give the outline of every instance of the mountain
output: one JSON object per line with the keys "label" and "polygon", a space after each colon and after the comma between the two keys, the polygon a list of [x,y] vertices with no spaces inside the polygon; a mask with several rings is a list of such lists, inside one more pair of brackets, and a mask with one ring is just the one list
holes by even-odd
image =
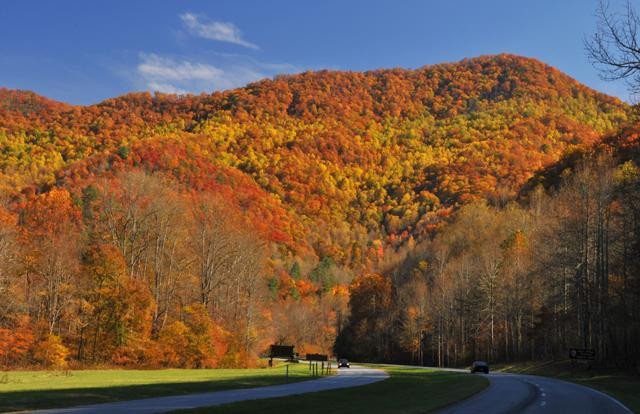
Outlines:
{"label": "mountain", "polygon": [[[222,199],[228,210],[242,216],[242,232],[257,234],[267,246],[267,265],[263,273],[270,296],[262,306],[267,321],[281,316],[280,325],[261,331],[262,338],[302,338],[303,327],[312,324],[325,327],[321,342],[316,333],[299,340],[307,344],[322,343],[317,351],[328,351],[346,304],[344,287],[359,273],[391,269],[418,242],[431,238],[458,208],[475,200],[486,199],[499,203],[515,197],[524,183],[577,147],[592,145],[635,118],[630,107],[619,100],[590,89],[557,70],[534,59],[499,54],[415,69],[394,69],[363,72],[322,71],[275,77],[232,90],[197,96],[133,93],[88,106],[74,106],[52,101],[29,92],[0,89],[0,188],[12,199],[7,210],[16,216],[17,227],[29,222],[29,210],[50,211],[38,204],[66,199],[60,191],[69,193],[69,211],[76,211],[78,223],[93,243],[115,244],[129,269],[151,260],[144,250],[144,260],[132,256],[125,237],[119,245],[111,216],[103,214],[113,201],[107,193],[113,191],[118,202],[133,202],[128,191],[136,186],[162,189],[178,198],[212,195]],[[158,310],[159,292],[155,292],[151,338],[158,338],[164,327],[183,313],[174,307],[191,300],[190,293],[164,297],[167,308]],[[159,178],[161,184],[151,184],[132,174],[140,170]],[[312,313],[319,300],[328,307],[320,314]],[[218,319],[231,333],[239,327]],[[79,340],[69,333],[69,343]],[[255,340],[248,349],[260,346]],[[62,322],[55,319],[52,329]]]}
{"label": "mountain", "polygon": [[[379,70],[362,73],[325,71],[287,76],[258,82],[240,89],[198,96],[131,94],[86,107],[58,105],[28,93],[16,92],[10,108],[31,107],[30,111],[0,111],[1,169],[9,188],[43,187],[54,185],[77,163],[93,163],[92,158],[115,154],[120,148],[149,145],[154,140],[171,139],[189,146],[215,164],[222,164],[251,176],[258,185],[298,213],[308,217],[362,224],[367,230],[392,235],[425,235],[447,208],[474,197],[510,196],[537,170],[557,160],[566,149],[574,145],[594,142],[602,133],[614,130],[630,117],[626,104],[590,89],[554,69],[535,60],[509,55],[498,55],[465,60],[458,63],[429,66],[416,70]],[[39,102],[30,105],[14,102]]]}

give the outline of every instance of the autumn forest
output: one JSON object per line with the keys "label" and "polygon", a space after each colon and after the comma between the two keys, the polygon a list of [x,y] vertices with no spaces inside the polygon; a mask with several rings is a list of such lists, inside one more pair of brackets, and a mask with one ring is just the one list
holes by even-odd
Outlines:
{"label": "autumn forest", "polygon": [[236,89],[199,95],[133,93],[87,106],[71,106],[27,91],[0,89],[0,367],[253,367],[272,343],[293,344],[300,354],[317,352],[363,360],[460,367],[477,358],[498,362],[564,359],[570,347],[595,348],[599,364],[611,366],[640,366],[640,126],[636,107],[586,87],[538,60],[506,54],[474,58],[412,70],[393,69],[364,72],[320,71],[280,76]]}

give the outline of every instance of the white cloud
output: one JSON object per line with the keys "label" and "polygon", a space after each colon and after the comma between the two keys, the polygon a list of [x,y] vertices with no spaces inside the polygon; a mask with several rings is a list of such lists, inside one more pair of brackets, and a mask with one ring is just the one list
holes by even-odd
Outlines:
{"label": "white cloud", "polygon": [[192,63],[187,61],[177,62],[169,58],[162,57],[155,54],[141,54],[142,61],[138,66],[138,72],[146,78],[154,79],[175,80],[181,81],[184,80],[206,80],[213,79],[222,75],[223,71],[211,65],[199,63]]}
{"label": "white cloud", "polygon": [[190,92],[167,83],[161,83],[150,81],[147,85],[149,90],[154,91],[171,94],[178,94],[182,95]]}
{"label": "white cloud", "polygon": [[243,39],[241,31],[233,23],[227,22],[212,21],[202,20],[200,16],[187,12],[179,16],[190,33],[206,39],[232,43],[253,49],[260,49],[257,45],[249,42]]}
{"label": "white cloud", "polygon": [[267,77],[259,68],[252,65],[238,63],[222,68],[205,63],[192,62],[187,60],[179,60],[154,54],[140,53],[140,62],[137,66],[137,75],[144,83],[147,89],[160,92],[181,94],[188,93],[210,92],[214,90],[224,90],[243,86],[251,82]]}

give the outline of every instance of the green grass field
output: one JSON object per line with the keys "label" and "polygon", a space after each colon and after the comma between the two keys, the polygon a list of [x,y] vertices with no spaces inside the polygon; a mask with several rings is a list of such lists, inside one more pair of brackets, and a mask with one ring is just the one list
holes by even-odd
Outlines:
{"label": "green grass field", "polygon": [[216,407],[177,411],[177,413],[216,413],[235,414],[260,412],[265,413],[299,413],[303,414],[348,413],[385,414],[398,413],[421,413],[430,412],[466,398],[488,387],[488,380],[481,376],[431,370],[381,366],[392,375],[389,379],[365,386],[305,394],[295,396],[234,403]]}
{"label": "green grass field", "polygon": [[[239,388],[257,387],[285,383],[285,369],[282,364],[273,368],[251,369],[202,369],[130,370],[89,370],[61,372],[43,371],[10,371],[0,372],[0,412],[60,407],[92,403],[100,403],[162,396],[205,392]],[[289,364],[289,382],[312,379],[307,364]]]}
{"label": "green grass field", "polygon": [[521,363],[510,365],[503,365],[494,367],[494,370],[508,372],[552,377],[581,384],[596,389],[612,396],[620,401],[633,411],[640,413],[640,377],[631,375],[621,371],[609,370],[594,368],[587,370],[585,366],[577,364],[572,365],[569,361],[559,361],[561,362],[541,363]]}

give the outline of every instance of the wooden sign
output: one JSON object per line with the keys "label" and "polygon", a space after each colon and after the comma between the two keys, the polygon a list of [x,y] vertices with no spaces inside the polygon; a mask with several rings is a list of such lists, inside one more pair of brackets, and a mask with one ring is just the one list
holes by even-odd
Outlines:
{"label": "wooden sign", "polygon": [[328,361],[328,357],[327,355],[319,354],[306,354],[306,360],[311,361]]}
{"label": "wooden sign", "polygon": [[591,349],[570,348],[570,350],[569,355],[571,359],[586,360],[595,360],[595,350]]}
{"label": "wooden sign", "polygon": [[270,348],[270,357],[272,358],[276,357],[287,358],[293,358],[294,356],[294,346],[282,345],[271,345]]}

